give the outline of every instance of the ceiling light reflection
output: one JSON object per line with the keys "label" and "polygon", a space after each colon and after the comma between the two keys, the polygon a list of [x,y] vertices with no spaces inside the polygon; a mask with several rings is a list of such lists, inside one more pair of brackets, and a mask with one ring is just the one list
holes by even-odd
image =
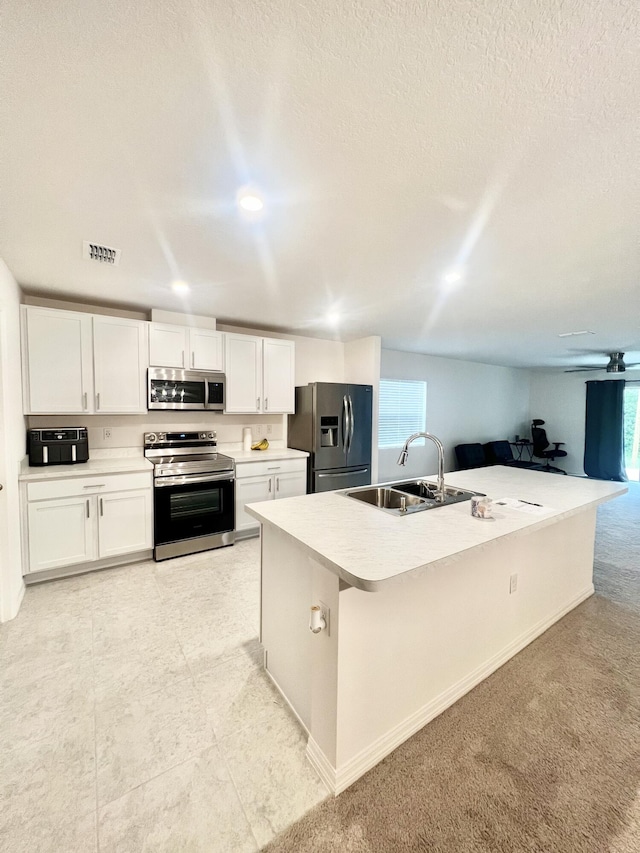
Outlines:
{"label": "ceiling light reflection", "polygon": [[176,293],[182,295],[186,294],[190,291],[190,287],[188,283],[181,280],[177,280],[171,283],[171,289]]}

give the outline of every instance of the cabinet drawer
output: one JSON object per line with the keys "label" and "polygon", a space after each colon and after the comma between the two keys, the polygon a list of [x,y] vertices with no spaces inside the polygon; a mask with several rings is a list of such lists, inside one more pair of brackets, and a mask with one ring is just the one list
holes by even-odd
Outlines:
{"label": "cabinet drawer", "polygon": [[27,483],[27,501],[33,501],[105,493],[116,491],[125,491],[137,489],[152,488],[152,471],[121,474],[93,475],[89,477],[73,477],[56,480],[32,482]]}
{"label": "cabinet drawer", "polygon": [[268,460],[257,462],[236,462],[236,479],[266,475],[272,475],[293,472],[306,472],[307,463],[305,458],[300,458],[296,459]]}

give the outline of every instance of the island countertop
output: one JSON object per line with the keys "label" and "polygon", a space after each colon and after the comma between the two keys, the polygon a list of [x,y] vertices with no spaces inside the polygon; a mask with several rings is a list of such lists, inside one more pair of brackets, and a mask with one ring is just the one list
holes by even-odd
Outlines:
{"label": "island countertop", "polygon": [[[448,485],[485,493],[495,501],[505,498],[528,501],[543,506],[533,508],[530,514],[511,507],[494,505],[494,519],[473,519],[468,501],[404,516],[395,516],[335,491],[246,505],[246,511],[265,524],[272,525],[294,539],[315,559],[350,585],[364,590],[375,591],[385,584],[407,578],[429,566],[451,562],[470,549],[485,547],[502,537],[517,535],[549,525],[625,493],[626,484],[499,466],[446,474],[445,480]],[[423,478],[435,481],[434,475]]]}

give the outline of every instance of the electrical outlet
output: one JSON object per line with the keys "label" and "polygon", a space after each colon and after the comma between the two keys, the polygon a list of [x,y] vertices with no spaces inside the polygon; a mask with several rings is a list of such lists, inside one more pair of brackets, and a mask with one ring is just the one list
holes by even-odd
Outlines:
{"label": "electrical outlet", "polygon": [[104,428],[103,431],[103,439],[106,440],[110,440],[112,437],[112,432],[111,428]]}
{"label": "electrical outlet", "polygon": [[326,635],[330,637],[330,608],[320,600],[318,603],[321,609],[326,625]]}
{"label": "electrical outlet", "polygon": [[267,424],[266,430],[267,434],[268,435],[272,434],[273,428],[272,424]]}
{"label": "electrical outlet", "polygon": [[255,424],[252,428],[252,433],[255,438],[260,438],[264,437],[263,426],[262,424]]}
{"label": "electrical outlet", "polygon": [[518,577],[517,573],[515,573],[510,576],[510,587],[509,591],[511,595],[517,591],[517,587]]}

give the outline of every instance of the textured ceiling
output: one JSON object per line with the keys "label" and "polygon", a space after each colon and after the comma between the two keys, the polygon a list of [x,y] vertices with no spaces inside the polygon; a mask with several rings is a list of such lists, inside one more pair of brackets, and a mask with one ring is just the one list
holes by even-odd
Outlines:
{"label": "textured ceiling", "polygon": [[[0,252],[25,290],[98,302],[208,314],[222,321],[345,339],[377,333],[390,347],[513,366],[566,366],[594,362],[594,354],[621,349],[640,362],[640,5],[626,0],[512,0],[348,0],[76,0],[3,0]],[[260,186],[268,202],[260,222],[246,223],[235,209],[236,190],[246,182]],[[82,240],[97,241],[123,250],[118,268],[82,260]],[[445,287],[442,273],[453,264],[465,265],[464,281]],[[169,286],[177,278],[192,285],[188,297],[179,297]],[[558,338],[559,332],[595,330],[588,338]],[[336,330],[326,324],[328,310],[342,313]]]}

